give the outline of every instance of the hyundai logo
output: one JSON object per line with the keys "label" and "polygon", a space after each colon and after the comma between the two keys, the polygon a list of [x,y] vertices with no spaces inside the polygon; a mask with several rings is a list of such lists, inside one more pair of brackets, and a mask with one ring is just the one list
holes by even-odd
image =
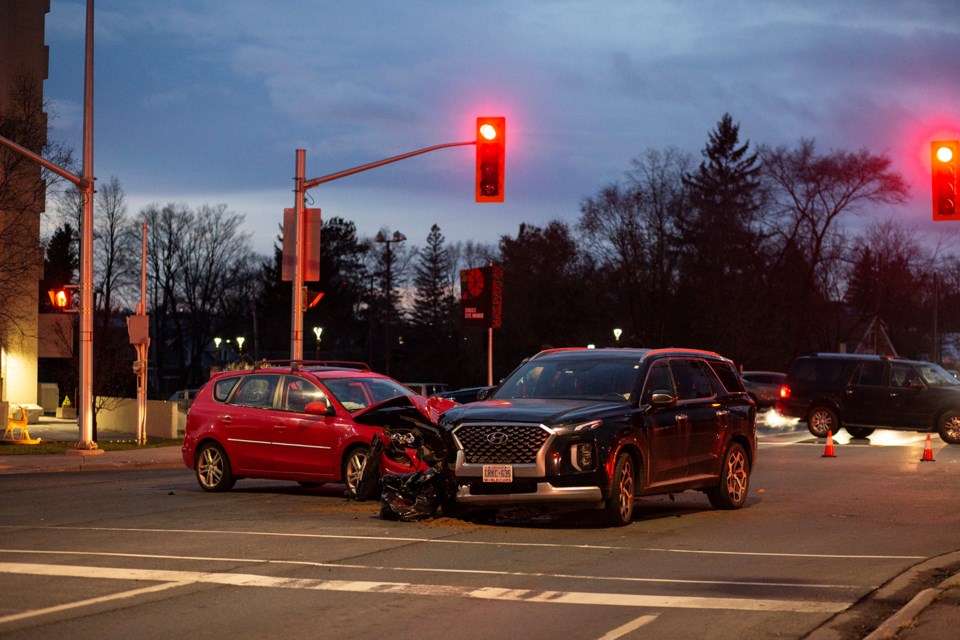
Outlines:
{"label": "hyundai logo", "polygon": [[506,443],[509,438],[507,434],[499,431],[488,434],[485,439],[492,445],[502,445]]}

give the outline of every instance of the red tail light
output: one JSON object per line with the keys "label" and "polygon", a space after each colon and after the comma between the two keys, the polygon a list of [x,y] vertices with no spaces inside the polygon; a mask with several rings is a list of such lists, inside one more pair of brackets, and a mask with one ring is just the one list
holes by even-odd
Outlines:
{"label": "red tail light", "polygon": [[788,386],[784,385],[780,387],[780,396],[782,399],[789,398],[790,396],[790,389]]}

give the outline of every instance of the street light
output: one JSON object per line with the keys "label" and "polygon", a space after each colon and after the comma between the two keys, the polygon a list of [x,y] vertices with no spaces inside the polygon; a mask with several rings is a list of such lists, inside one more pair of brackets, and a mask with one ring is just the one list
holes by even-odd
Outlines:
{"label": "street light", "polygon": [[321,336],[323,328],[318,326],[314,326],[313,331],[316,337],[316,344],[315,359],[318,360],[320,359],[320,346]]}
{"label": "street light", "polygon": [[613,328],[613,333],[615,337],[615,340],[618,344],[623,331],[621,328]]}
{"label": "street light", "polygon": [[375,238],[375,242],[386,244],[385,253],[385,258],[386,294],[385,298],[386,306],[385,312],[386,316],[385,329],[386,344],[385,347],[385,371],[386,375],[390,376],[391,336],[391,329],[390,325],[391,319],[392,295],[392,267],[393,257],[391,247],[392,244],[402,242],[406,240],[406,236],[399,231],[395,231],[390,238],[386,237],[382,231],[379,231]]}
{"label": "street light", "polygon": [[241,336],[240,336],[236,338],[236,339],[238,346],[238,359],[242,358],[242,354],[243,344],[245,340],[245,337]]}
{"label": "street light", "polygon": [[220,352],[220,346],[223,340],[219,337],[215,337],[213,340],[215,345],[216,353],[216,361],[218,367],[221,361]]}

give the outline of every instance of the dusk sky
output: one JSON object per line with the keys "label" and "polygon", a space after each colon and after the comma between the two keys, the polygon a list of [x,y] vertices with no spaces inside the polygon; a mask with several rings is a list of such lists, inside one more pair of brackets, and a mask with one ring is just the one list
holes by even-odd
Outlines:
{"label": "dusk sky", "polygon": [[[326,219],[335,215],[356,222],[360,235],[371,236],[381,227],[403,231],[412,243],[422,246],[432,223],[438,223],[449,242],[472,239],[495,243],[502,234],[515,235],[520,222],[577,221],[581,200],[624,176],[632,159],[649,149],[680,148],[698,161],[709,134],[726,111],[740,124],[741,141],[775,146],[813,137],[821,151],[867,149],[888,154],[911,185],[911,202],[901,207],[865,211],[859,222],[896,216],[927,235],[960,234],[960,224],[930,222],[929,140],[960,137],[960,4],[955,0],[694,1],[690,0],[499,0],[472,2],[430,0],[330,2],[317,0],[95,0],[95,173],[101,183],[116,175],[126,191],[131,216],[150,203],[224,204],[243,216],[257,252],[270,253],[284,207],[292,207],[295,149],[305,148],[308,179],[433,145],[473,139],[476,116],[501,115],[507,117],[506,201],[502,204],[474,204],[474,148],[446,149],[322,185],[308,192]],[[50,137],[81,149],[85,0],[51,0],[46,35],[51,61],[44,95],[50,103]]]}

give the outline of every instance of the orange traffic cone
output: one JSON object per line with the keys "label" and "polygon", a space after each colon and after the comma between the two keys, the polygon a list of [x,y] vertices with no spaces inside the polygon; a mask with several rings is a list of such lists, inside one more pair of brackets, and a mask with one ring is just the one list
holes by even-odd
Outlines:
{"label": "orange traffic cone", "polygon": [[935,461],[933,454],[932,448],[931,435],[927,434],[925,446],[922,456],[920,460],[923,461]]}
{"label": "orange traffic cone", "polygon": [[836,457],[834,449],[834,444],[832,438],[832,430],[828,430],[825,449],[822,457]]}

